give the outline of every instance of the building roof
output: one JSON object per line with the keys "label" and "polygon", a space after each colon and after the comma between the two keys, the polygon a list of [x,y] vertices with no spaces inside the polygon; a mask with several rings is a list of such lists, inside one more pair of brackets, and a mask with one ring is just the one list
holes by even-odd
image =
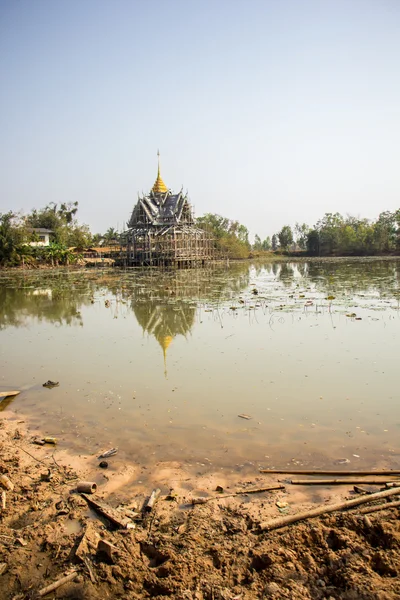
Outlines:
{"label": "building roof", "polygon": [[35,233],[39,233],[43,234],[47,233],[50,234],[54,231],[46,228],[28,228],[28,231]]}

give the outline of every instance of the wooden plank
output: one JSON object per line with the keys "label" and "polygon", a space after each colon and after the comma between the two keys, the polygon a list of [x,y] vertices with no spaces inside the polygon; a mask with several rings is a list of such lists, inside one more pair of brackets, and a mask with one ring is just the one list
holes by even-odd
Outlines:
{"label": "wooden plank", "polygon": [[20,391],[16,390],[12,390],[14,391],[10,391],[0,392],[0,399],[12,396],[15,396],[20,394]]}
{"label": "wooden plank", "polygon": [[118,511],[107,504],[103,502],[95,500],[82,492],[81,495],[87,502],[87,503],[99,513],[106,518],[116,526],[122,528],[127,528],[127,525],[131,523],[131,520],[123,517]]}

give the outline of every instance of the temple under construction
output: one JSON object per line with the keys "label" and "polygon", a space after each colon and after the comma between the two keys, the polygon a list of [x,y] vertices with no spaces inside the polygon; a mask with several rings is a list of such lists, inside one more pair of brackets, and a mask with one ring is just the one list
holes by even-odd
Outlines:
{"label": "temple under construction", "polygon": [[128,229],[126,233],[127,251],[127,265],[132,266],[172,266],[181,267],[202,266],[215,258],[215,246],[213,236],[207,231],[199,227],[195,223],[194,212],[187,195],[181,191],[176,194],[169,190],[162,179],[160,173],[159,152],[158,154],[158,171],[156,180],[149,194],[139,196],[128,223]]}

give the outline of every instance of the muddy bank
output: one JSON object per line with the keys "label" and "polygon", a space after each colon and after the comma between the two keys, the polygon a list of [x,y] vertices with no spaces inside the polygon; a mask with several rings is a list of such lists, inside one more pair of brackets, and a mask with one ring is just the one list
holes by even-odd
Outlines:
{"label": "muddy bank", "polygon": [[[214,473],[193,478],[177,463],[160,464],[143,482],[138,478],[144,469],[138,465],[118,465],[110,456],[108,469],[101,469],[96,456],[72,456],[50,444],[39,446],[33,443],[34,434],[26,428],[25,422],[2,419],[0,423],[0,472],[12,482],[14,489],[6,489],[6,506],[0,512],[0,598],[19,600],[38,597],[89,599],[119,598],[123,599],[166,598],[205,600],[248,600],[256,598],[325,599],[389,599],[399,597],[400,539],[399,509],[393,508],[364,516],[360,510],[323,516],[272,532],[260,533],[258,525],[267,519],[347,497],[352,485],[339,490],[325,489],[314,500],[298,491],[281,490],[222,498],[241,488],[254,488],[278,483],[278,476],[255,476],[245,481],[222,479]],[[97,481],[97,491],[89,498],[105,504],[111,520],[104,517],[75,490],[79,480]],[[152,488],[160,488],[160,494],[151,511],[145,509]],[[215,498],[217,484],[224,488],[221,497],[196,505],[191,504],[193,498]],[[62,580],[57,589],[46,594],[46,587]]]}

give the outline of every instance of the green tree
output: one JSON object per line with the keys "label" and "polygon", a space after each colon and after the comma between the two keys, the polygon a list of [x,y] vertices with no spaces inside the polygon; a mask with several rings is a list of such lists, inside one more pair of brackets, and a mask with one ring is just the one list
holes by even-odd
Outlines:
{"label": "green tree", "polygon": [[28,255],[27,251],[24,247],[24,243],[25,231],[19,217],[11,211],[2,215],[0,212],[0,265],[17,265],[21,263],[24,255]]}
{"label": "green tree", "polygon": [[119,242],[119,238],[120,238],[118,231],[112,227],[110,227],[103,236],[103,241],[106,245],[112,242]]}
{"label": "green tree", "polygon": [[252,245],[253,250],[258,251],[262,249],[262,244],[261,239],[258,234],[255,234],[253,246]]}
{"label": "green tree", "polygon": [[262,243],[262,250],[266,251],[270,251],[271,249],[271,240],[269,236],[268,235]]}
{"label": "green tree", "polygon": [[208,231],[214,236],[216,248],[224,255],[234,258],[245,258],[249,256],[250,245],[248,240],[249,234],[248,229],[237,221],[233,221],[229,219],[216,214],[208,213],[195,220],[198,226]]}
{"label": "green tree", "polygon": [[77,220],[76,216],[78,209],[78,202],[71,202],[58,205],[55,203],[50,203],[40,210],[34,209],[30,213],[26,218],[26,226],[32,228],[43,228],[50,229],[53,233],[54,242],[67,247],[76,246],[83,247],[87,247],[91,245],[92,239],[90,231],[87,225],[80,225]]}
{"label": "green tree", "polygon": [[277,234],[273,234],[271,242],[272,251],[276,251],[278,248],[278,238]]}
{"label": "green tree", "polygon": [[285,250],[287,250],[293,243],[293,235],[291,227],[287,225],[284,225],[278,235],[279,243],[281,247]]}
{"label": "green tree", "polygon": [[302,224],[296,223],[295,226],[296,242],[300,249],[302,250],[306,250],[307,246],[307,237],[310,230],[309,226],[305,223]]}

